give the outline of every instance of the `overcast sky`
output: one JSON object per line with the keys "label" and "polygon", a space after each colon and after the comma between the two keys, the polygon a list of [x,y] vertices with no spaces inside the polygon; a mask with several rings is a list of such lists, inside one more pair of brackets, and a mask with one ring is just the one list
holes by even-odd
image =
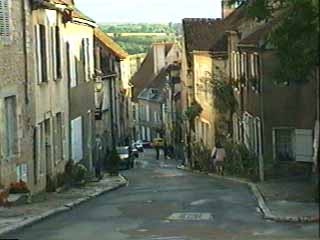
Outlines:
{"label": "overcast sky", "polygon": [[76,6],[87,15],[99,23],[108,22],[180,22],[184,18],[195,18],[199,17],[204,18],[221,18],[221,0],[75,0]]}

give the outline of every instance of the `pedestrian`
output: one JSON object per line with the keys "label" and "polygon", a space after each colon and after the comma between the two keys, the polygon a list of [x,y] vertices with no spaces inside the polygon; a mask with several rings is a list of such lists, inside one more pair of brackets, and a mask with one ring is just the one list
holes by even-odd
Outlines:
{"label": "pedestrian", "polygon": [[96,152],[95,167],[95,175],[98,180],[101,180],[102,178],[101,170],[102,166],[101,161],[102,161],[103,149],[103,145],[101,137],[97,134],[96,139]]}
{"label": "pedestrian", "polygon": [[213,165],[217,174],[222,175],[224,174],[224,161],[226,154],[225,150],[220,142],[221,141],[217,141],[217,142],[212,152],[211,156],[213,161]]}
{"label": "pedestrian", "polygon": [[156,142],[155,146],[156,154],[156,159],[159,160],[160,150],[160,148],[158,144]]}
{"label": "pedestrian", "polygon": [[164,158],[165,160],[168,159],[168,148],[167,143],[165,140],[163,146]]}

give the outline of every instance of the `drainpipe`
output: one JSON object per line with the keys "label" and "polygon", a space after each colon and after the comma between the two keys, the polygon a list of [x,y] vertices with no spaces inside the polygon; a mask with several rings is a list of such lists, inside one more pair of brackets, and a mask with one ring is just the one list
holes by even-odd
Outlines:
{"label": "drainpipe", "polygon": [[22,28],[23,46],[24,64],[24,76],[25,80],[24,84],[25,98],[25,103],[28,104],[29,104],[29,98],[28,94],[29,86],[28,70],[29,66],[28,59],[28,55],[27,36],[27,16],[26,18],[27,11],[27,7],[25,1],[26,0],[22,0],[21,14],[22,16]]}
{"label": "drainpipe", "polygon": [[260,114],[261,118],[260,125],[260,129],[259,137],[260,135],[259,144],[260,142],[259,149],[259,177],[261,182],[263,182],[265,178],[264,173],[264,162],[263,153],[264,149],[263,148],[264,136],[263,132],[264,134],[264,81],[262,67],[262,58],[261,53],[259,58],[260,64],[259,63],[260,68],[259,70],[260,74]]}

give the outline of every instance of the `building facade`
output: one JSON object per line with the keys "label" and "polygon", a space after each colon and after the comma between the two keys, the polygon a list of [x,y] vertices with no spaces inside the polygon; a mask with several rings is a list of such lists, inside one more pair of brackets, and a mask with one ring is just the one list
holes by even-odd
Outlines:
{"label": "building facade", "polygon": [[105,145],[110,149],[122,143],[128,136],[129,97],[126,95],[130,92],[129,90],[128,81],[123,80],[121,73],[122,68],[121,61],[125,59],[128,55],[125,51],[101,30],[97,28],[95,31],[95,50],[96,88],[96,106],[97,110],[96,115],[96,124],[97,132],[104,140]]}
{"label": "building facade", "polygon": [[31,190],[35,191],[34,176],[34,155],[33,151],[34,141],[33,142],[34,129],[32,123],[33,118],[32,113],[34,109],[32,91],[33,72],[27,70],[34,67],[33,59],[32,32],[30,17],[30,5],[28,1],[15,1],[1,0],[0,5],[0,101],[0,188],[7,187],[12,183],[21,180],[25,181]]}
{"label": "building facade", "polygon": [[176,43],[154,43],[151,47],[140,68],[133,77],[131,81],[133,85],[133,101],[135,104],[134,109],[134,113],[136,121],[135,135],[136,139],[146,140],[151,141],[153,138],[165,136],[165,124],[163,121],[166,99],[166,86],[169,82],[168,78],[169,74],[168,70],[168,66],[175,63],[180,63],[181,50]]}

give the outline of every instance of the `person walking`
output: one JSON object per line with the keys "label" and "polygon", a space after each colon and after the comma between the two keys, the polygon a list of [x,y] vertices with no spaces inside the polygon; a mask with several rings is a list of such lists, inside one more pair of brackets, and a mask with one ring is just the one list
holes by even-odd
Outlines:
{"label": "person walking", "polygon": [[159,160],[160,152],[160,148],[158,144],[155,144],[156,155],[156,159]]}
{"label": "person walking", "polygon": [[213,161],[213,165],[217,174],[222,175],[224,174],[224,160],[226,156],[226,152],[222,145],[218,140],[212,152],[211,156]]}
{"label": "person walking", "polygon": [[101,160],[102,162],[103,148],[103,143],[101,138],[97,133],[96,138],[96,157],[94,166],[95,168],[95,174],[96,178],[100,181],[102,178],[101,170],[102,166]]}

